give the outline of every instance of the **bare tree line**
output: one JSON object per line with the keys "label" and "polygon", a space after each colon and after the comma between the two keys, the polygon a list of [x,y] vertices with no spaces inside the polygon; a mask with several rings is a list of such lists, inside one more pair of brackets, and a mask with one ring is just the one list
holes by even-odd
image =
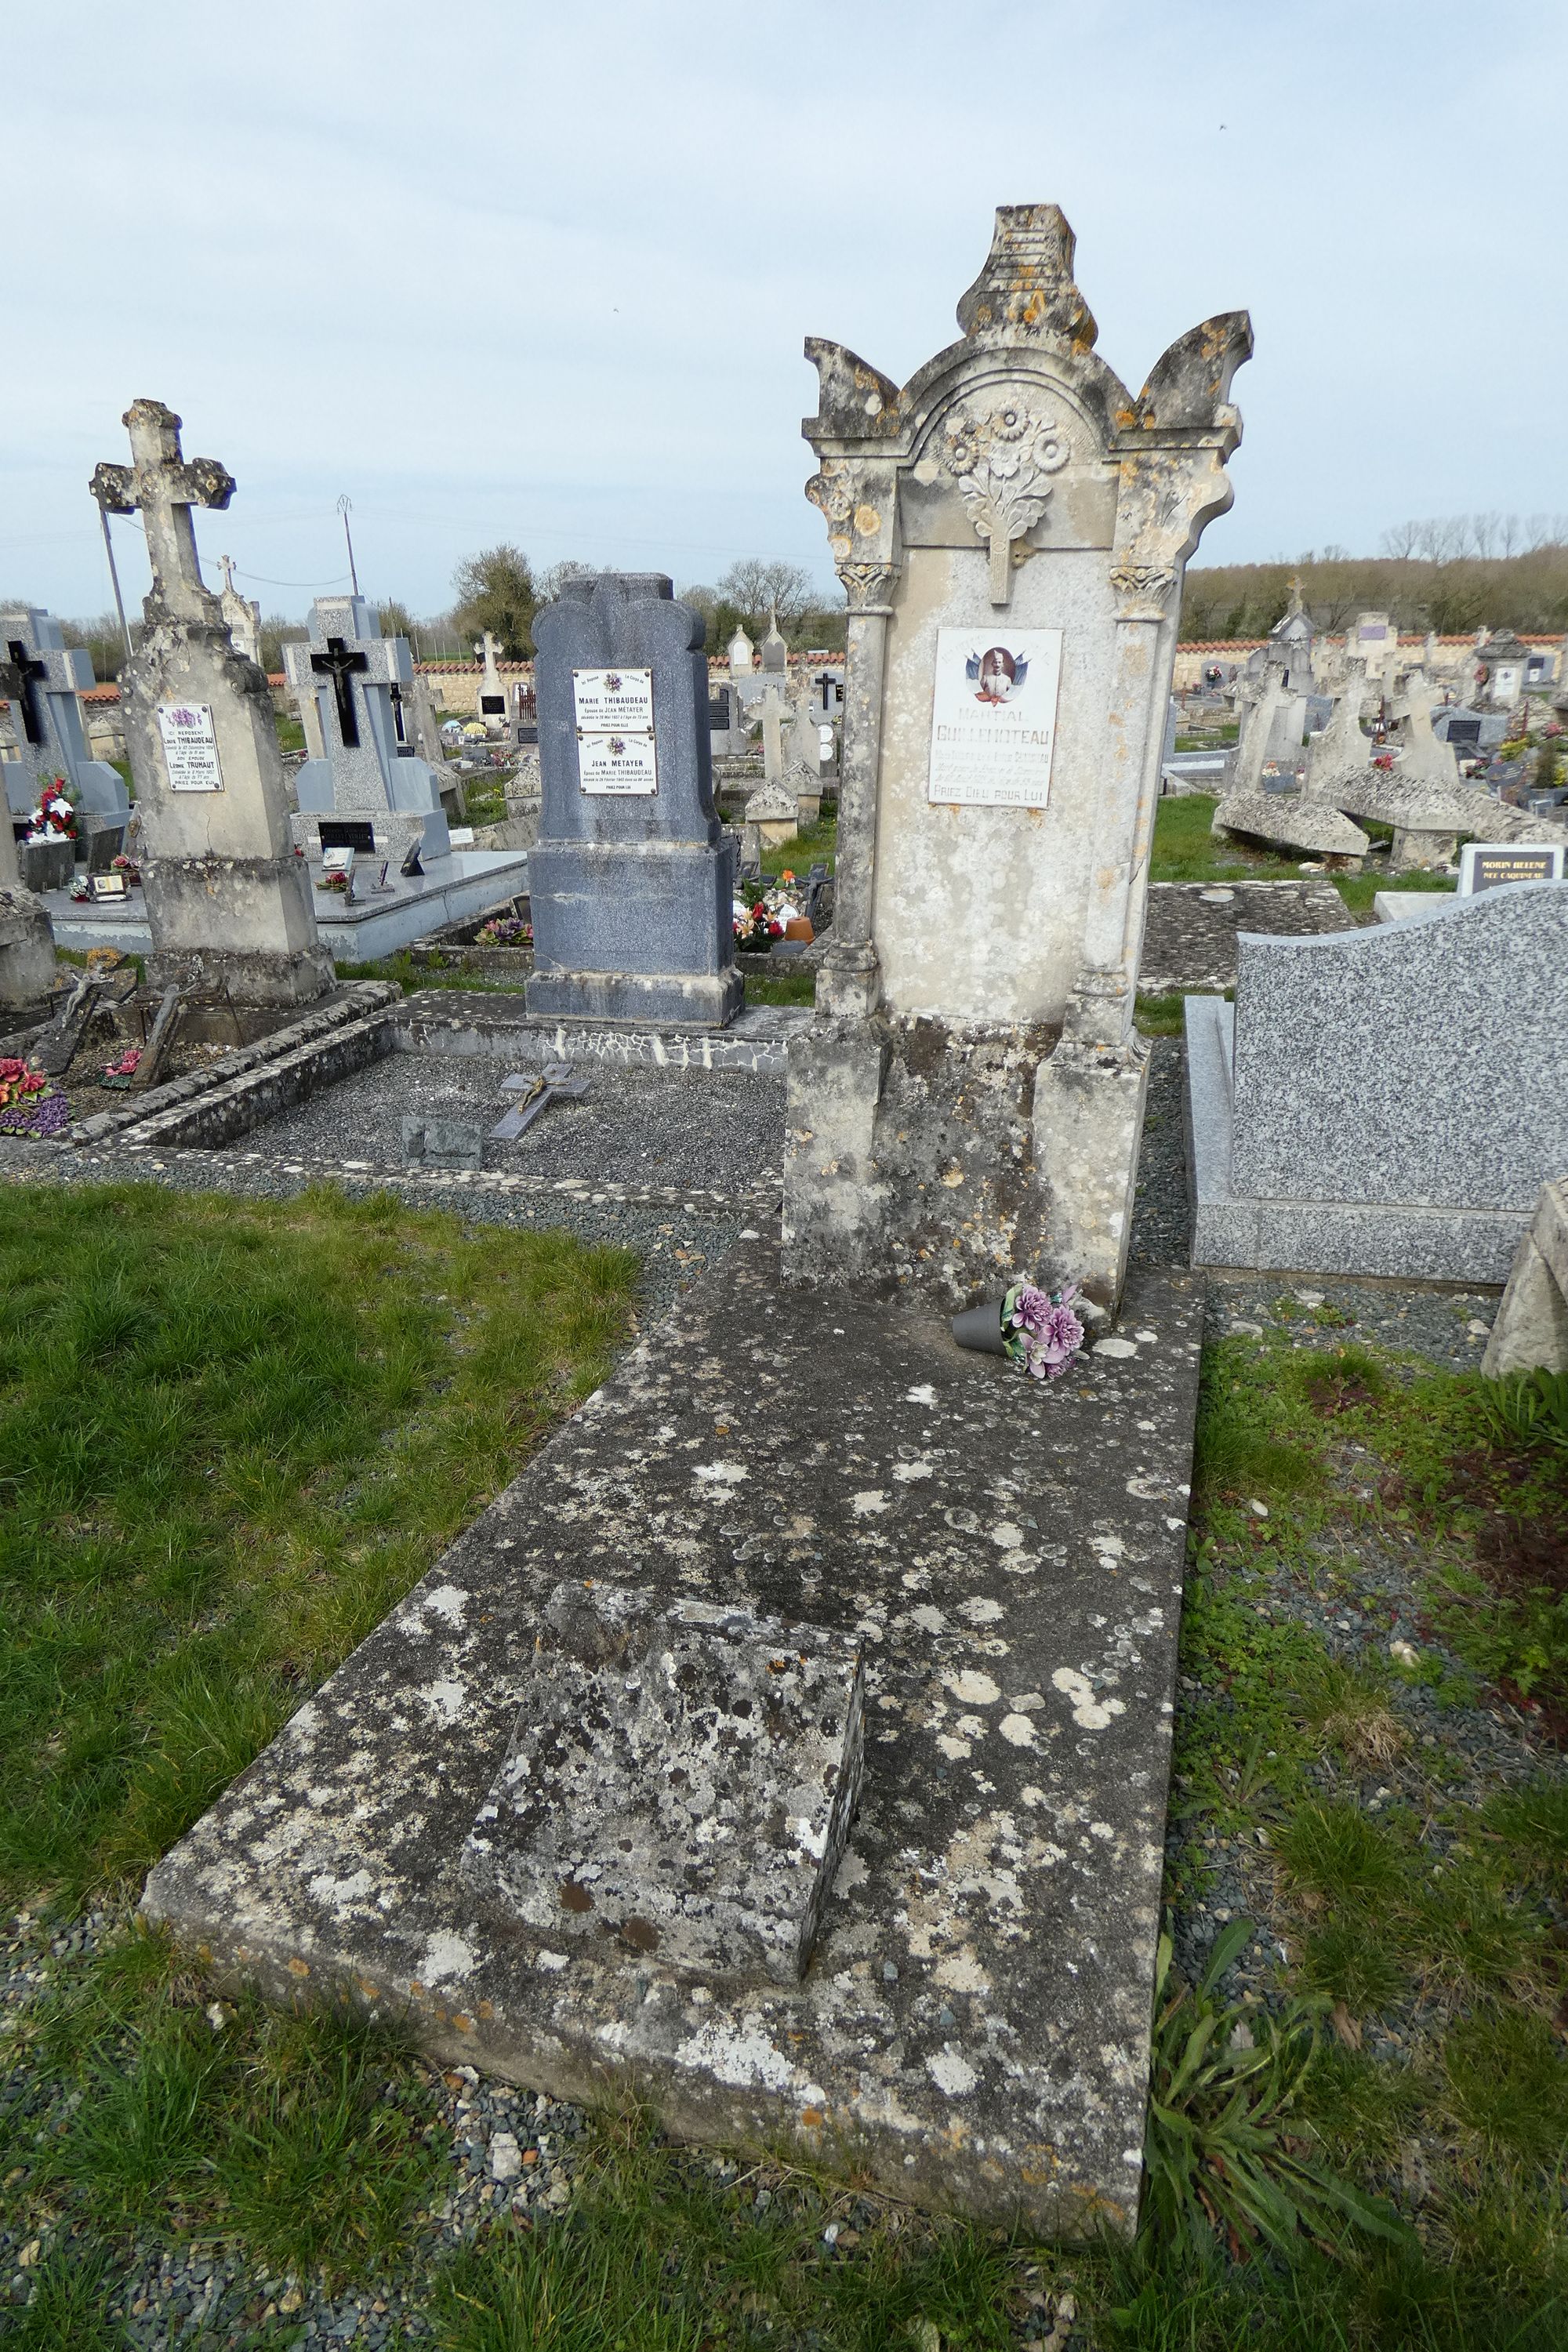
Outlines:
{"label": "bare tree line", "polygon": [[1396,561],[1444,564],[1465,561],[1506,562],[1519,555],[1568,545],[1568,515],[1539,513],[1526,517],[1493,511],[1402,522],[1382,533],[1379,552]]}
{"label": "bare tree line", "polygon": [[1404,630],[1458,635],[1482,626],[1550,635],[1568,628],[1568,515],[1489,512],[1405,522],[1383,532],[1378,555],[1357,557],[1336,544],[1306,551],[1293,562],[1194,568],[1186,574],[1181,635],[1189,641],[1262,637],[1287,611],[1294,580],[1319,630],[1342,632],[1362,610],[1384,611]]}

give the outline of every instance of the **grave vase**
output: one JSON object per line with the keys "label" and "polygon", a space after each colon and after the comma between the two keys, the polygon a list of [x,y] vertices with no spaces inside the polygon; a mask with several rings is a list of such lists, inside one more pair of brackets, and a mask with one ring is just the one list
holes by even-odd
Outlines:
{"label": "grave vase", "polygon": [[985,1301],[961,1311],[951,1318],[952,1334],[957,1344],[972,1350],[1005,1356],[1006,1352],[1001,1328],[1002,1299],[998,1298]]}

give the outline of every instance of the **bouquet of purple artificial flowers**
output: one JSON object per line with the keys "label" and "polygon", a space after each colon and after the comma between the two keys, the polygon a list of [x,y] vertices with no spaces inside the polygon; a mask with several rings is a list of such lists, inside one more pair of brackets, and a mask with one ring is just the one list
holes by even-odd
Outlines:
{"label": "bouquet of purple artificial flowers", "polygon": [[1069,1304],[1079,1292],[1076,1284],[1050,1293],[1025,1280],[1009,1286],[1000,1308],[1004,1353],[1034,1379],[1058,1378],[1083,1345],[1085,1328]]}

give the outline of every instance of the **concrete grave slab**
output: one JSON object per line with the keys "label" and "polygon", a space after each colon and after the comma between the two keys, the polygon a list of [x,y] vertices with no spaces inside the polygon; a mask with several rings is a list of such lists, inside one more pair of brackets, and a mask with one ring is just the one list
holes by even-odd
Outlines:
{"label": "concrete grave slab", "polygon": [[[218,1969],[288,1998],[346,1984],[372,2005],[405,2010],[422,2047],[559,2095],[599,2099],[634,2090],[675,2133],[851,2160],[882,2189],[1049,2231],[1131,2231],[1136,2217],[1201,1311],[1192,1277],[1134,1270],[1115,1355],[1091,1355],[1047,1391],[952,1345],[944,1319],[912,1299],[881,1307],[780,1288],[776,1250],[753,1241],[687,1296],[151,1875],[144,1905]],[[693,1606],[811,1622],[863,1656],[866,1772],[858,1812],[803,1979],[694,1977],[618,1935],[497,1924],[462,1873],[463,1850],[508,1755],[553,1593],[566,1579],[632,1583],[663,1612]]]}

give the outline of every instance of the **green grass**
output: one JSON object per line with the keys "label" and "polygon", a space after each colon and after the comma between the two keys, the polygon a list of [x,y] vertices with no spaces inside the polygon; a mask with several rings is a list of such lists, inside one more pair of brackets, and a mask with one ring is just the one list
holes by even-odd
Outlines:
{"label": "green grass", "polygon": [[274,722],[279,751],[285,753],[299,753],[306,750],[306,741],[302,722],[292,714],[275,710]]}
{"label": "green grass", "polygon": [[276,1207],[155,1189],[8,1187],[0,1241],[0,1611],[8,1631],[0,1718],[0,1887],[17,1898],[72,1900],[139,1874],[168,1846],[495,1492],[552,1420],[597,1384],[626,1324],[634,1265],[623,1253],[584,1249],[562,1234],[466,1233],[454,1218],[411,1214],[387,1196],[354,1204],[322,1188]]}
{"label": "green grass", "polygon": [[[1559,2190],[1568,2123],[1559,1900],[1568,1865],[1568,1779],[1552,1768],[1472,1803],[1408,1710],[1414,1685],[1447,1710],[1525,1664],[1497,1627],[1529,1591],[1529,1560],[1568,1526],[1568,1465],[1551,1407],[1365,1343],[1339,1309],[1283,1296],[1259,1344],[1230,1339],[1206,1351],[1201,1408],[1168,1900],[1185,1901],[1205,1880],[1205,1830],[1254,1845],[1283,1944],[1268,2001],[1227,1996],[1221,1979],[1256,1931],[1237,1919],[1190,1986],[1164,1952],[1156,2030],[1149,2221],[1137,2246],[1061,2249],[902,2208],[847,2181],[664,2146],[631,2117],[592,2120],[570,2208],[535,2228],[500,2215],[433,2263],[434,2219],[458,2182],[441,2082],[387,2030],[331,2009],[291,2014],[215,1990],[160,1937],[110,1923],[92,1955],[43,1959],[44,1989],[0,2044],[0,2166],[8,2221],[38,2238],[31,2305],[0,2304],[0,2346],[123,2346],[115,2299],[147,2250],[220,2243],[269,2276],[375,2284],[422,2310],[442,2352],[754,2352],[764,2344],[825,2352],[1002,2352],[1049,2336],[1056,2297],[1068,2294],[1098,2352],[1554,2352],[1568,2336],[1568,2235]],[[12,1894],[67,1907],[86,1893],[115,1900],[601,1373],[627,1320],[630,1265],[618,1255],[316,1192],[279,1207],[123,1188],[67,1193],[17,1186],[0,1238],[0,1501],[7,1668],[0,1723],[1,1860]],[[1379,1637],[1345,1657],[1279,1602],[1283,1579],[1337,1601],[1353,1543],[1407,1558],[1435,1616],[1453,1609],[1463,1667],[1398,1666]],[[1372,2028],[1393,2014],[1406,2021],[1398,2060],[1371,2055]],[[1547,1625],[1538,1689],[1555,1692],[1568,1653]],[[1372,1783],[1397,1778],[1397,1800],[1369,1806]]]}
{"label": "green grass", "polygon": [[[1302,860],[1215,839],[1211,825],[1217,800],[1205,793],[1161,798],[1157,807],[1150,876],[1152,882],[1228,883],[1250,879],[1301,879]],[[1352,913],[1369,912],[1376,891],[1388,888],[1454,890],[1451,877],[1421,874],[1391,877],[1380,862],[1359,874],[1335,872],[1328,875]]]}
{"label": "green grass", "polygon": [[526,984],[523,975],[512,978],[465,968],[460,950],[451,951],[448,968],[433,961],[416,963],[406,948],[387,958],[359,963],[338,961],[333,968],[340,981],[384,980],[395,982],[405,994],[433,989],[451,989],[468,992],[521,993]]}
{"label": "green grass", "polygon": [[795,971],[761,976],[747,972],[744,981],[746,1004],[751,1005],[811,1005],[815,1003],[816,974],[814,971]]}
{"label": "green grass", "polygon": [[[1319,2000],[1333,2025],[1295,2105],[1300,2131],[1343,2179],[1373,2189],[1400,2181],[1413,2149],[1426,2178],[1417,2250],[1363,2250],[1335,2270],[1319,2337],[1302,2321],[1301,2343],[1545,2344],[1568,2326],[1568,2236],[1556,2188],[1568,2144],[1568,2070],[1560,2032],[1563,1948],[1549,1898],[1568,1868],[1568,1780],[1553,1770],[1477,1805],[1459,1794],[1443,1745],[1418,1737],[1401,1702],[1407,1685],[1425,1685],[1442,1709],[1487,1700],[1489,1685],[1568,1701],[1568,1622],[1548,1606],[1551,1579],[1568,1557],[1568,1458],[1550,1434],[1482,1381],[1334,1335],[1344,1315],[1279,1299],[1262,1344],[1227,1339],[1206,1355],[1182,1669],[1201,1686],[1177,1734],[1176,1788],[1184,1840],[1173,1883],[1192,1893],[1207,1871],[1200,1829],[1268,1845],[1289,1964],[1277,1970],[1281,1990]],[[1397,1664],[1377,1630],[1375,1582],[1357,1601],[1373,1619],[1358,1660],[1348,1662],[1273,1598],[1285,1580],[1335,1604],[1351,1546],[1403,1555],[1430,1622],[1459,1654],[1458,1672],[1423,1647],[1414,1668]],[[1350,2045],[1389,2016],[1405,2021],[1404,2059],[1375,2061]],[[1308,1350],[1289,1344],[1304,1321],[1328,1340]],[[1374,1811],[1366,1801],[1380,1781],[1402,1792]],[[1548,1580],[1532,1603],[1531,1574]]]}
{"label": "green grass", "polygon": [[795,839],[777,847],[763,847],[761,863],[764,877],[775,878],[786,868],[803,878],[814,864],[822,863],[830,874],[836,870],[837,814],[824,814],[814,824],[802,828]]}

